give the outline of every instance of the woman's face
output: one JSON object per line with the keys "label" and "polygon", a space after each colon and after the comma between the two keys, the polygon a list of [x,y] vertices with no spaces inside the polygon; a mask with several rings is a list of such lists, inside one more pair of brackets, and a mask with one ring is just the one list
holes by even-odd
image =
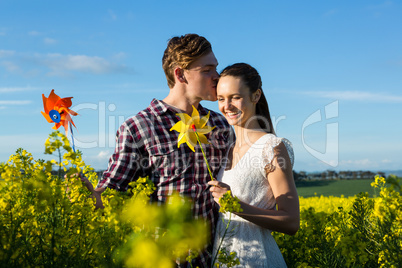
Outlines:
{"label": "woman's face", "polygon": [[220,111],[231,125],[238,126],[247,127],[247,124],[251,123],[251,119],[255,119],[255,109],[257,101],[253,101],[258,93],[250,94],[249,89],[243,82],[241,78],[230,76],[224,76],[219,79],[217,87],[217,97]]}

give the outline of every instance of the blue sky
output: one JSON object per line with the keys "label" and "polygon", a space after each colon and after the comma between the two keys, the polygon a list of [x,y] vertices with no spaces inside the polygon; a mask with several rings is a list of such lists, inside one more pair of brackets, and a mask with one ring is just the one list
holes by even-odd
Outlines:
{"label": "blue sky", "polygon": [[[85,162],[97,169],[104,169],[114,148],[114,135],[120,123],[147,106],[153,98],[163,99],[169,92],[161,65],[161,57],[169,38],[187,33],[197,33],[206,37],[212,44],[214,52],[219,62],[218,71],[235,62],[247,62],[259,71],[263,80],[263,89],[267,97],[277,134],[290,140],[295,148],[295,171],[350,170],[402,170],[402,90],[402,3],[397,1],[184,1],[177,3],[170,1],[24,1],[0,0],[0,162],[4,162],[20,146],[39,158],[49,159],[44,153],[44,143],[52,127],[39,112],[43,110],[41,93],[48,95],[53,88],[60,97],[73,97],[73,107],[80,115],[73,118],[77,128],[74,134],[77,146],[83,153]],[[201,102],[208,108],[218,110],[217,102]]]}

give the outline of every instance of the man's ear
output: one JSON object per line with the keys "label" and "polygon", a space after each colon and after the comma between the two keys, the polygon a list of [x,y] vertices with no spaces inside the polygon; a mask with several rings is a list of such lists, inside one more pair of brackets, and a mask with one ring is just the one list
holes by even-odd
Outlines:
{"label": "man's ear", "polygon": [[184,70],[182,68],[176,67],[174,71],[174,74],[177,80],[181,83],[185,83],[186,81],[186,80],[184,76]]}

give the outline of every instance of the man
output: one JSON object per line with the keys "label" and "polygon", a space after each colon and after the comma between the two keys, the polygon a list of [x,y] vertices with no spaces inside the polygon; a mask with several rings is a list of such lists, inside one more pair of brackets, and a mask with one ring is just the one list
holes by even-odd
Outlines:
{"label": "man", "polygon": [[[195,218],[203,218],[207,220],[213,233],[217,216],[215,204],[207,183],[210,178],[201,149],[197,144],[194,152],[185,144],[177,146],[179,132],[169,130],[181,119],[175,114],[185,112],[191,116],[193,105],[199,111],[200,117],[208,114],[209,110],[199,104],[201,100],[217,101],[216,88],[219,77],[216,68],[218,63],[212,50],[211,44],[203,37],[193,34],[186,35],[170,39],[162,59],[162,64],[170,90],[168,95],[162,101],[154,99],[148,107],[123,123],[117,132],[115,151],[109,161],[108,169],[104,173],[96,188],[93,192],[97,200],[97,206],[102,207],[100,195],[106,187],[123,191],[127,190],[128,183],[135,180],[139,177],[149,176],[157,188],[151,197],[151,201],[158,202],[164,202],[174,191],[193,200],[193,214]],[[230,141],[234,136],[232,130],[222,115],[210,111],[210,117],[207,125],[216,126],[214,130],[207,135],[210,144],[202,144],[207,158],[210,163],[213,176],[217,177],[219,171],[221,160],[225,157]],[[203,267],[210,266],[210,256],[204,251],[194,264]]]}

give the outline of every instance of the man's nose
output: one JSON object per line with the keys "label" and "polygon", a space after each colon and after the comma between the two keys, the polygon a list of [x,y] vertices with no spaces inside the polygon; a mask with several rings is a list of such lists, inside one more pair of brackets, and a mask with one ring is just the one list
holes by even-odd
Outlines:
{"label": "man's nose", "polygon": [[213,80],[217,80],[215,81],[219,80],[220,75],[219,74],[216,70],[215,70],[213,74]]}

